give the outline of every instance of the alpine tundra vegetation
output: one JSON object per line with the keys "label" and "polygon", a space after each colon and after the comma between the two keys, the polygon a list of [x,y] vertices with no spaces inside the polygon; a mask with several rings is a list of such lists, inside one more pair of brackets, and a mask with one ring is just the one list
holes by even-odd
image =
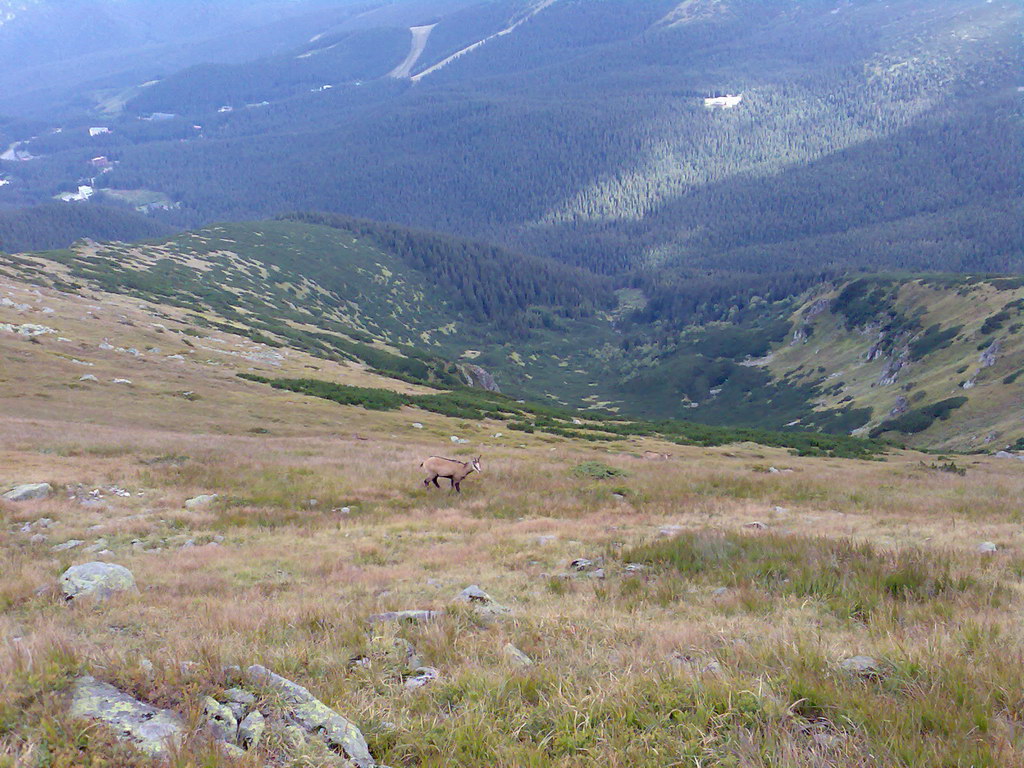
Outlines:
{"label": "alpine tundra vegetation", "polygon": [[1021,226],[1021,4],[1000,0],[0,0],[0,768],[877,768],[1024,768],[1024,230]]}

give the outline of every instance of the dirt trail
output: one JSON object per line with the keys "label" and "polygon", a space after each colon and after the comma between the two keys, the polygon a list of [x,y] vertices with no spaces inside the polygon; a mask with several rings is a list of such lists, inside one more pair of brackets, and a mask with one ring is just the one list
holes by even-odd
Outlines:
{"label": "dirt trail", "polygon": [[460,50],[420,73],[411,77],[412,81],[416,82],[441,69],[453,61],[479,48],[493,40],[510,34],[545,9],[553,4],[558,0],[541,0],[524,16],[506,28]]}
{"label": "dirt trail", "polygon": [[406,79],[410,77],[413,68],[423,54],[431,32],[437,25],[435,24],[411,27],[412,39],[410,51],[405,60],[389,73],[389,77],[397,79]]}

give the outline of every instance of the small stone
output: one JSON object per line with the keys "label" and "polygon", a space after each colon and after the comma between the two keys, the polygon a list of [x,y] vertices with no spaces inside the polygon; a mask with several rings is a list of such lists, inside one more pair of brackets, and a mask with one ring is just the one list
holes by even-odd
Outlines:
{"label": "small stone", "polygon": [[131,380],[123,378],[115,378],[112,383],[131,386],[133,383]]}
{"label": "small stone", "polygon": [[614,493],[613,492],[612,497],[618,501],[623,502],[626,500],[626,496],[624,494],[618,493]]}
{"label": "small stone", "polygon": [[533,660],[525,653],[512,644],[508,642],[503,649],[503,654],[514,666],[525,667],[533,665]]}
{"label": "small stone", "polygon": [[536,543],[542,546],[546,546],[552,544],[556,541],[558,537],[554,535],[542,535],[537,538]]}
{"label": "small stone", "polygon": [[48,483],[38,483],[36,484],[30,484],[20,485],[5,493],[0,497],[4,500],[12,502],[20,502],[42,500],[49,498],[53,493],[53,487]]}
{"label": "small stone", "polygon": [[766,530],[768,527],[768,525],[762,522],[758,521],[754,521],[744,525],[745,528],[757,530]]}
{"label": "small stone", "polygon": [[627,563],[624,567],[624,572],[631,574],[637,574],[643,572],[647,567],[646,565],[637,563]]}
{"label": "small stone", "polygon": [[154,671],[154,666],[152,662],[147,658],[142,658],[139,662],[140,669],[148,675],[152,675]]}
{"label": "small stone", "polygon": [[879,669],[879,662],[875,659],[871,657],[859,655],[859,656],[850,657],[840,662],[839,667],[842,671],[855,675],[867,677],[877,676]]}
{"label": "small stone", "polygon": [[94,375],[90,374],[87,374],[80,377],[79,382],[93,382],[98,383],[99,379]]}
{"label": "small stone", "polygon": [[665,537],[678,536],[684,529],[684,527],[679,525],[673,525],[669,526],[666,526],[660,529],[659,534],[660,536]]}
{"label": "small stone", "polygon": [[712,593],[712,597],[721,597],[726,595],[729,591],[727,587],[722,586],[715,589]]}
{"label": "small stone", "polygon": [[216,501],[220,497],[216,494],[203,494],[186,500],[185,504],[185,508],[189,510],[198,510],[207,508]]}
{"label": "small stone", "polygon": [[73,539],[58,545],[53,546],[51,549],[54,551],[66,551],[78,547],[85,542],[81,540]]}
{"label": "small stone", "polygon": [[439,678],[439,673],[437,669],[432,667],[421,667],[416,669],[413,675],[405,680],[404,684],[406,688],[412,690],[421,688],[435,681]]}
{"label": "small stone", "polygon": [[265,719],[259,711],[253,711],[241,721],[238,727],[238,735],[237,740],[240,746],[247,750],[251,750],[257,746],[261,738],[265,728]]}
{"label": "small stone", "polygon": [[586,558],[578,558],[569,563],[569,568],[578,572],[582,572],[590,569],[593,565],[593,561]]}
{"label": "small stone", "polygon": [[599,580],[603,580],[607,577],[604,568],[599,568],[588,574],[588,578]]}
{"label": "small stone", "polygon": [[440,611],[424,610],[405,610],[403,611],[394,611],[371,615],[368,620],[372,623],[397,622],[411,622],[415,623],[432,621],[440,617],[444,613]]}
{"label": "small stone", "polygon": [[37,533],[30,537],[30,543],[35,544],[41,544],[45,543],[49,539],[46,535],[41,533]]}
{"label": "small stone", "polygon": [[996,545],[992,542],[986,541],[979,544],[977,548],[977,553],[985,555],[990,554],[994,554],[998,549]]}
{"label": "small stone", "polygon": [[423,424],[418,422],[414,422],[411,426],[412,428],[420,430],[424,429],[424,425]]}
{"label": "small stone", "polygon": [[456,600],[462,602],[470,604],[478,616],[487,617],[493,617],[502,614],[509,614],[510,610],[496,601],[486,592],[476,585],[471,585],[465,589],[456,596]]}

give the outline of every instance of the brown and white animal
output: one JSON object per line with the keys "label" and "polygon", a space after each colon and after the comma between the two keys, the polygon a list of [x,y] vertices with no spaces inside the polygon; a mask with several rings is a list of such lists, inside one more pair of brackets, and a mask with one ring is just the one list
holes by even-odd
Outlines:
{"label": "brown and white animal", "polygon": [[435,456],[431,456],[422,462],[420,466],[430,474],[424,481],[424,485],[429,487],[432,481],[434,486],[440,488],[438,477],[450,479],[452,490],[461,493],[460,483],[472,472],[482,472],[480,463],[481,457],[477,457],[468,462],[463,462],[456,460]]}

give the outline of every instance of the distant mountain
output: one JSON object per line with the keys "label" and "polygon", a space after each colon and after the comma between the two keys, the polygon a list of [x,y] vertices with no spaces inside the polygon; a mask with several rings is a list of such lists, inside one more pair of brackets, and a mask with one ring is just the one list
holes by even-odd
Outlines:
{"label": "distant mountain", "polygon": [[86,104],[89,93],[98,88],[126,88],[202,61],[247,61],[295,45],[375,4],[352,0],[177,0],[4,0],[0,5],[0,114],[63,114],[72,106]]}
{"label": "distant mountain", "polygon": [[[715,0],[605,2],[598,0],[409,1],[334,8],[337,17],[327,24],[305,3],[287,7],[293,15],[264,29],[318,21],[318,31],[298,41],[283,32],[272,54],[255,45],[242,57],[243,35],[216,57],[171,71],[146,87],[100,93],[105,112],[88,112],[56,124],[11,127],[5,137],[40,159],[0,167],[12,180],[1,196],[35,203],[78,184],[95,155],[109,156],[114,168],[98,180],[99,187],[164,195],[176,205],[157,215],[178,226],[261,217],[293,210],[326,210],[481,238],[607,274],[633,273],[653,287],[707,279],[758,286],[766,276],[888,269],[978,272],[1019,270],[1022,252],[1019,127],[1020,5],[1006,0],[894,0],[890,2]],[[195,34],[198,22],[174,21],[168,6],[142,14],[152,25],[168,18],[166,38]],[[175,3],[219,35],[232,5],[208,4],[192,15]],[[240,16],[255,24],[283,11],[259,2]],[[87,128],[98,119],[112,131],[91,137]]]}

